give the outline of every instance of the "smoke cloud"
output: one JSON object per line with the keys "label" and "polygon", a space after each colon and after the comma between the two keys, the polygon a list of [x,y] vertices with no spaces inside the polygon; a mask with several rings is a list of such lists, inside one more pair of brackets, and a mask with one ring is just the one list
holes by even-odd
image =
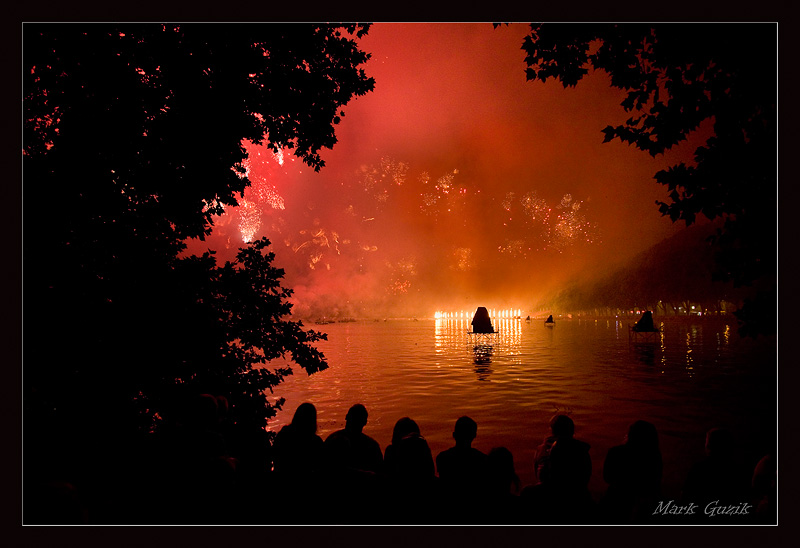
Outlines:
{"label": "smoke cloud", "polygon": [[430,317],[435,310],[462,310],[482,306],[535,310],[541,297],[577,275],[596,278],[681,228],[660,215],[654,201],[667,199],[665,189],[652,180],[655,172],[679,161],[690,162],[698,138],[656,159],[619,142],[603,143],[603,127],[623,122],[628,116],[620,106],[623,96],[603,73],[591,73],[574,88],[565,89],[559,82],[526,82],[521,44],[529,28],[525,24],[495,28],[490,24],[378,24],[361,40],[361,48],[373,55],[364,70],[377,81],[374,91],[349,103],[337,131],[338,143],[323,155],[326,165],[318,174],[287,153],[280,158],[264,148],[248,146],[251,186],[240,204],[218,219],[213,234],[204,242],[190,242],[190,252],[217,249],[219,260],[231,259],[245,239],[270,238],[277,264],[286,271],[284,285],[293,289],[294,314],[302,318],[335,317]]}

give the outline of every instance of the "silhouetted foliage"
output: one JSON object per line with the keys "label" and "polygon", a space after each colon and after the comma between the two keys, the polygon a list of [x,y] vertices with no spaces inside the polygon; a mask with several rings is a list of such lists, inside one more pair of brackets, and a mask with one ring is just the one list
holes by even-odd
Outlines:
{"label": "silhouetted foliage", "polygon": [[292,372],[291,361],[311,373],[327,367],[324,356],[311,345],[325,335],[304,329],[302,323],[289,320],[291,291],[280,286],[283,271],[274,267],[266,238],[243,247],[235,260],[218,266],[212,251],[199,256],[182,256],[186,238],[203,238],[212,231],[213,215],[234,204],[249,182],[241,163],[245,159],[244,138],[276,149],[287,147],[316,171],[324,166],[319,149],[334,146],[343,106],[375,85],[359,66],[369,58],[356,44],[369,28],[363,25],[258,24],[216,25],[193,24],[26,24],[23,31],[24,155],[24,301],[25,305],[24,420],[27,458],[35,459],[46,443],[63,442],[58,459],[69,476],[97,465],[80,462],[100,444],[109,448],[158,427],[178,397],[193,392],[224,396],[231,404],[229,419],[263,427],[283,401],[270,401],[270,391]]}
{"label": "silhouetted foliage", "polygon": [[[683,141],[706,120],[713,121],[713,134],[695,152],[694,165],[678,164],[655,174],[655,180],[669,188],[669,202],[657,201],[661,214],[691,225],[699,215],[724,221],[713,240],[716,249],[714,279],[729,280],[736,286],[758,283],[761,289],[753,302],[775,302],[777,206],[776,136],[777,122],[777,26],[771,24],[534,24],[522,47],[526,53],[527,79],[544,81],[554,77],[566,86],[575,86],[591,69],[602,70],[611,76],[611,85],[628,93],[620,106],[633,114],[624,124],[603,128],[604,142],[618,139],[654,156]],[[740,320],[747,320],[742,332],[752,335],[774,333],[775,321],[752,323],[756,316],[745,309],[740,312]]]}

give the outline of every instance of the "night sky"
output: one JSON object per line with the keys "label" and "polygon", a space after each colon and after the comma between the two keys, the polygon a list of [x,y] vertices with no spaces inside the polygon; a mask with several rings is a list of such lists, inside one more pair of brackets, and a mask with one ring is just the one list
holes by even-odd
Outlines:
{"label": "night sky", "polygon": [[603,127],[622,123],[629,116],[620,105],[625,93],[610,87],[606,73],[591,73],[572,89],[555,82],[526,82],[522,41],[530,28],[520,23],[495,29],[491,24],[374,24],[359,46],[373,56],[364,68],[376,82],[374,91],[349,103],[337,130],[338,144],[322,153],[327,166],[317,173],[287,152],[280,158],[266,148],[248,145],[251,183],[239,205],[217,219],[213,234],[204,242],[190,242],[191,253],[215,248],[219,260],[229,260],[243,241],[268,236],[276,254],[275,265],[287,270],[283,285],[294,289],[294,313],[301,317],[338,316],[372,317],[427,316],[440,309],[469,309],[479,305],[537,310],[537,303],[576,275],[597,277],[623,264],[634,255],[683,228],[660,215],[654,201],[666,199],[666,189],[653,180],[654,173],[680,161],[689,161],[708,126],[668,154],[654,158],[619,141],[603,143]]}

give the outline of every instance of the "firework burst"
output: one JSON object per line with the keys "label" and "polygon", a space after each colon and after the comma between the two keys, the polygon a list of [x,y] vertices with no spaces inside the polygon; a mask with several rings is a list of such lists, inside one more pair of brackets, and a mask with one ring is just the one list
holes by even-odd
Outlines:
{"label": "firework burst", "polygon": [[247,180],[251,183],[244,191],[238,208],[239,220],[238,225],[243,242],[252,241],[255,235],[261,227],[264,213],[269,209],[280,210],[285,209],[285,204],[283,199],[272,182],[279,174],[278,169],[283,166],[285,161],[283,151],[275,152],[265,146],[258,146],[249,141],[244,141],[243,146],[247,154],[246,158],[238,165],[233,168],[239,177]]}

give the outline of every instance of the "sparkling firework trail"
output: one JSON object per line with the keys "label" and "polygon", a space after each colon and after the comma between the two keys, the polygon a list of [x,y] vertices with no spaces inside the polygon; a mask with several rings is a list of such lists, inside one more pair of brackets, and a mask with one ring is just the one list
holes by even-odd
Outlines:
{"label": "sparkling firework trail", "polygon": [[394,265],[388,264],[393,271],[392,276],[387,291],[392,294],[397,295],[406,294],[412,286],[412,279],[416,277],[417,271],[416,260],[412,258],[403,258]]}
{"label": "sparkling firework trail", "polygon": [[544,199],[538,197],[537,192],[533,191],[525,194],[520,201],[523,207],[525,214],[533,220],[537,220],[541,222],[546,222],[551,210]]}
{"label": "sparkling firework trail", "polygon": [[285,202],[273,184],[268,181],[276,175],[274,165],[284,166],[284,154],[282,150],[275,152],[264,146],[257,146],[246,140],[243,145],[247,153],[247,157],[234,170],[240,178],[249,180],[250,184],[244,191],[238,210],[239,216],[239,228],[243,242],[251,242],[257,231],[261,228],[262,218],[267,207],[277,210],[285,210]]}
{"label": "sparkling firework trail", "polygon": [[433,188],[430,188],[431,182],[430,176],[426,171],[420,175],[419,180],[423,187],[430,189],[421,194],[421,201],[420,210],[425,213],[431,216],[436,216],[443,211],[452,211],[464,205],[466,192],[466,188],[460,187],[454,184],[455,175],[459,173],[459,169],[455,169],[438,178]]}
{"label": "sparkling firework trail", "polygon": [[455,262],[453,268],[460,271],[467,271],[473,269],[475,265],[472,256],[472,250],[469,248],[458,248],[454,250],[453,254]]}
{"label": "sparkling firework trail", "polygon": [[258,204],[249,200],[243,198],[240,202],[238,207],[239,219],[239,228],[243,241],[247,243],[253,240],[254,235],[261,225],[261,219],[262,211]]}
{"label": "sparkling firework trail", "polygon": [[389,200],[390,192],[390,188],[396,186],[401,186],[405,183],[406,177],[409,167],[407,163],[399,162],[387,157],[382,157],[379,166],[369,166],[363,165],[358,171],[361,181],[361,185],[364,191],[374,199],[376,210],[381,210]]}
{"label": "sparkling firework trail", "polygon": [[[591,244],[596,242],[597,226],[590,222],[580,212],[583,203],[575,200],[569,193],[563,195],[558,205],[552,207],[533,190],[523,195],[517,203],[514,192],[507,193],[501,204],[507,215],[512,214],[516,204],[521,205],[526,226],[527,235],[522,238],[510,238],[497,248],[499,252],[516,258],[525,257],[533,250],[545,250],[550,249],[561,253],[578,244]],[[504,225],[508,226],[514,218],[506,216]]]}

